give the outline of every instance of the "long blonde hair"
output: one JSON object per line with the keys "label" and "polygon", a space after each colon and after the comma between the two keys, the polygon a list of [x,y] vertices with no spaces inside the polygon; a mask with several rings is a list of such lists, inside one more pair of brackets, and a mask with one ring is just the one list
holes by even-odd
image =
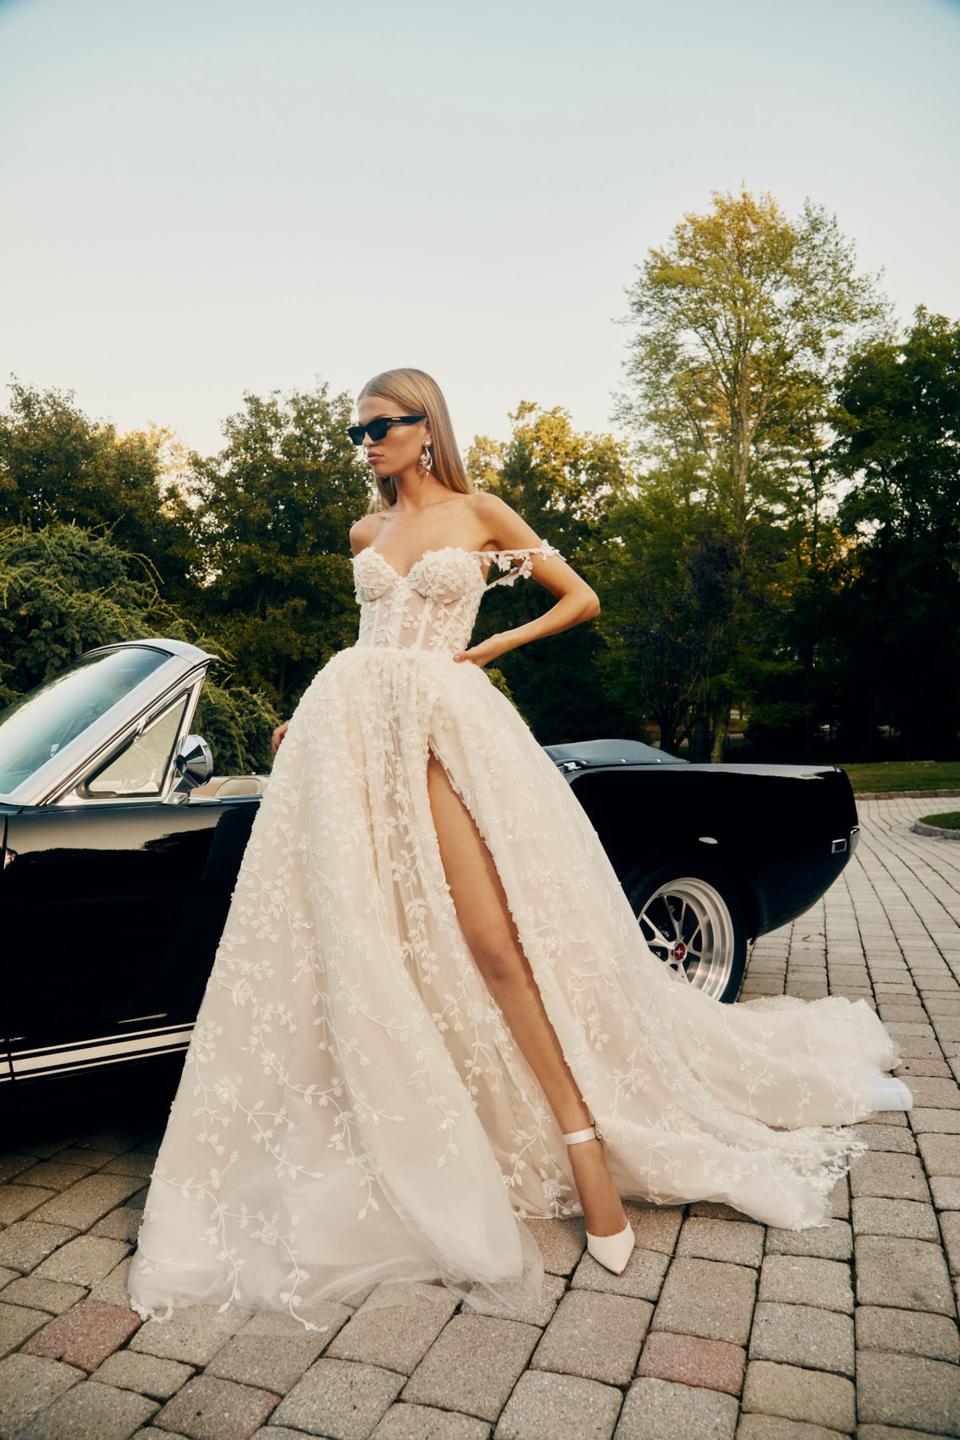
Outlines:
{"label": "long blonde hair", "polygon": [[[416,368],[402,367],[380,373],[366,383],[357,397],[358,402],[364,395],[396,403],[405,414],[426,414],[432,439],[428,447],[433,459],[432,474],[450,489],[462,493],[472,493],[476,489],[467,473],[459,452],[445,399],[439,387],[430,375]],[[393,477],[376,476],[377,490],[372,497],[366,513],[383,511],[397,501],[396,486]]]}

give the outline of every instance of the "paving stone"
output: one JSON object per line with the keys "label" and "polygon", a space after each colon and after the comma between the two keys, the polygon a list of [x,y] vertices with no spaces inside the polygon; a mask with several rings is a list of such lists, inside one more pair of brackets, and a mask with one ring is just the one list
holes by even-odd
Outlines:
{"label": "paving stone", "polygon": [[[65,1164],[56,1160],[32,1162],[16,1176],[21,1184],[31,1185],[58,1193],[69,1188],[90,1172],[87,1166]],[[10,1177],[0,1176],[4,1180]]]}
{"label": "paving stone", "polygon": [[[370,1440],[488,1440],[489,1428],[486,1422],[475,1418],[430,1407],[397,1402],[388,1409],[371,1434]],[[258,1432],[253,1440],[302,1440],[302,1433],[271,1425]],[[606,1432],[599,1432],[598,1440],[606,1440]]]}
{"label": "paving stone", "polygon": [[742,1387],[746,1354],[742,1347],[726,1342],[664,1331],[653,1331],[646,1339],[636,1374],[739,1395]]}
{"label": "paving stone", "polygon": [[929,1194],[923,1166],[917,1156],[879,1152],[863,1155],[854,1160],[849,1173],[852,1197],[870,1196],[928,1201]]}
{"label": "paving stone", "polygon": [[491,1421],[496,1420],[517,1380],[526,1367],[541,1334],[538,1328],[517,1322],[462,1313],[453,1316],[404,1386],[403,1399],[460,1411]]}
{"label": "paving stone", "polygon": [[142,1184],[142,1179],[121,1175],[113,1175],[99,1171],[78,1181],[74,1185],[45,1202],[34,1214],[34,1219],[56,1224],[73,1226],[77,1230],[85,1230],[109,1211],[132,1195]]}
{"label": "paving stone", "polygon": [[84,1169],[88,1174],[97,1170],[102,1165],[115,1158],[115,1152],[107,1150],[100,1150],[80,1143],[68,1145],[56,1151],[56,1160],[61,1163],[77,1165]]}
{"label": "paving stone", "polygon": [[31,1274],[17,1277],[0,1290],[0,1300],[4,1304],[17,1304],[58,1314],[85,1297],[85,1287],[64,1282],[57,1282]]}
{"label": "paving stone", "polygon": [[878,1013],[884,1022],[918,1019],[924,1019],[925,1012],[921,1003],[917,1001],[909,1004],[883,1003],[879,1005]]}
{"label": "paving stone", "polygon": [[855,1371],[854,1340],[854,1324],[852,1318],[845,1314],[812,1306],[761,1301],[757,1304],[750,1338],[749,1353],[750,1359],[764,1359],[854,1376]]}
{"label": "paving stone", "polygon": [[204,1370],[205,1375],[251,1385],[278,1395],[286,1394],[323,1350],[329,1339],[350,1318],[350,1307],[336,1302],[321,1302],[311,1309],[310,1320],[329,1327],[325,1332],[308,1332],[289,1312],[265,1311],[254,1314],[237,1334],[218,1349]]}
{"label": "paving stone", "polygon": [[956,1134],[960,1133],[960,1110],[919,1107],[915,1106],[910,1113],[910,1125],[916,1133],[926,1132]]}
{"label": "paving stone", "polygon": [[149,1320],[143,1323],[128,1345],[131,1350],[180,1361],[198,1367],[207,1365],[215,1353],[251,1318],[240,1307],[232,1307],[220,1314],[215,1305],[192,1305],[177,1308],[168,1320]]}
{"label": "paving stone", "polygon": [[816,1425],[758,1413],[751,1414],[741,1413],[736,1434],[736,1440],[847,1440],[843,1432]]}
{"label": "paving stone", "polygon": [[853,1242],[850,1222],[834,1218],[827,1226],[811,1226],[799,1231],[774,1227],[767,1228],[765,1243],[766,1254],[785,1254],[842,1261],[849,1260],[853,1253]]}
{"label": "paving stone", "polygon": [[153,1417],[158,1428],[175,1431],[191,1440],[243,1440],[251,1435],[276,1408],[278,1396],[268,1391],[222,1379],[199,1375],[189,1381]]}
{"label": "paving stone", "polygon": [[920,1311],[910,1311],[881,1306],[858,1306],[855,1312],[856,1342],[858,1350],[883,1350],[923,1356],[953,1362],[960,1362],[960,1343],[956,1321],[945,1315]]}
{"label": "paving stone", "polygon": [[549,1323],[566,1288],[564,1277],[545,1272],[543,1286],[543,1299],[533,1302],[520,1296],[511,1302],[509,1287],[504,1286],[499,1293],[496,1301],[479,1298],[472,1294],[468,1312],[519,1321],[543,1328]]}
{"label": "paving stone", "polygon": [[84,1372],[58,1362],[20,1353],[9,1355],[0,1361],[0,1437],[14,1437],[35,1415],[47,1407],[69,1388],[84,1379]]}
{"label": "paving stone", "polygon": [[696,1335],[743,1345],[748,1338],[756,1288],[756,1273],[750,1268],[716,1261],[679,1257],[672,1263],[651,1323],[653,1329]]}
{"label": "paving stone", "polygon": [[[502,1413],[493,1434],[493,1440],[607,1440],[612,1435],[622,1401],[621,1391],[586,1378],[531,1370],[521,1376]],[[424,1440],[436,1432],[411,1431],[409,1440]],[[377,1430],[374,1440],[393,1440],[382,1436]]]}
{"label": "paving stone", "polygon": [[[826,1215],[832,1218],[850,1220],[850,1191],[848,1174],[838,1179],[827,1195],[827,1206]],[[818,1227],[806,1227],[811,1230]]]}
{"label": "paving stone", "polygon": [[60,1360],[89,1372],[94,1370],[137,1331],[141,1323],[133,1311],[86,1298],[49,1322],[22,1346],[26,1352]]}
{"label": "paving stone", "polygon": [[694,1437],[698,1440],[734,1440],[739,1405],[735,1397],[718,1391],[681,1384],[652,1377],[640,1377],[632,1383],[623,1402],[623,1407],[614,1434],[614,1440],[677,1440],[678,1436]]}
{"label": "paving stone", "polygon": [[99,1440],[128,1440],[140,1426],[153,1417],[159,1408],[156,1402],[138,1394],[101,1384],[80,1384],[70,1388],[16,1433],[16,1440]]}
{"label": "paving stone", "polygon": [[[848,1128],[852,1135],[868,1142],[873,1153],[896,1153],[916,1155],[917,1149],[915,1137],[910,1128],[905,1125],[882,1123],[872,1120],[865,1120]],[[877,1112],[887,1119],[890,1112]],[[858,1159],[855,1164],[861,1163]]]}
{"label": "paving stone", "polygon": [[857,1431],[857,1440],[942,1440],[942,1436],[934,1435],[929,1432],[910,1428],[892,1427],[868,1423],[859,1425]]}
{"label": "paving stone", "polygon": [[117,1207],[95,1223],[87,1233],[93,1235],[123,1241],[132,1246],[136,1245],[142,1218],[142,1211],[129,1205],[123,1205]]}
{"label": "paving stone", "polygon": [[933,1056],[928,1057],[905,1057],[900,1065],[895,1068],[893,1073],[896,1077],[904,1079],[909,1085],[910,1076],[924,1076],[940,1078],[949,1078],[952,1072],[947,1061]]}
{"label": "paving stone", "polygon": [[131,1151],[117,1157],[101,1167],[98,1173],[103,1174],[114,1174],[132,1176],[150,1180],[155,1164],[156,1154],[136,1151]]}
{"label": "paving stone", "polygon": [[940,1217],[939,1222],[949,1268],[951,1275],[960,1275],[960,1212],[945,1212]]}
{"label": "paving stone", "polygon": [[132,1253],[125,1256],[104,1276],[92,1284],[89,1290],[90,1298],[116,1305],[126,1309],[130,1309],[129,1273],[132,1257]]}
{"label": "paving stone", "polygon": [[861,1422],[917,1427],[940,1434],[953,1435],[960,1433],[960,1368],[942,1361],[921,1357],[864,1351],[859,1360],[857,1378],[857,1406]]}
{"label": "paving stone", "polygon": [[854,1384],[846,1377],[765,1360],[748,1360],[742,1402],[743,1409],[810,1423],[842,1431],[851,1431],[856,1423]]}
{"label": "paving stone", "polygon": [[960,1109],[960,1087],[955,1080],[951,1080],[921,1077],[916,1077],[910,1084],[915,1106]]}
{"label": "paving stone", "polygon": [[698,1201],[688,1206],[688,1216],[696,1218],[703,1218],[727,1220],[751,1224],[757,1223],[752,1217],[723,1202],[711,1201]]}
{"label": "paving stone", "polygon": [[[131,1440],[184,1440],[184,1437],[178,1437],[173,1432],[155,1427],[150,1424],[137,1430]],[[271,1440],[302,1440],[302,1436],[294,1436],[292,1432],[284,1431],[279,1431],[271,1436]],[[265,1435],[266,1431],[259,1431],[258,1435]]]}
{"label": "paving stone", "polygon": [[0,1264],[22,1273],[29,1273],[60,1246],[71,1239],[77,1233],[68,1226],[46,1224],[29,1219],[14,1223],[0,1233]]}
{"label": "paving stone", "polygon": [[678,1236],[685,1217],[684,1207],[675,1205],[643,1205],[627,1200],[624,1204],[624,1209],[634,1228],[637,1246],[669,1255],[674,1253]]}
{"label": "paving stone", "polygon": [[[328,1357],[363,1362],[402,1372],[410,1376],[450,1319],[457,1306],[457,1296],[439,1288],[436,1298],[417,1293],[414,1285],[378,1285],[323,1350]],[[409,1304],[383,1304],[384,1300],[408,1293]],[[244,1332],[234,1344],[243,1340]],[[318,1350],[324,1348],[324,1338]]]}
{"label": "paving stone", "polygon": [[188,1365],[125,1349],[116,1352],[106,1358],[90,1377],[92,1382],[105,1383],[117,1388],[133,1390],[160,1401],[170,1398],[192,1377],[193,1369]]}
{"label": "paving stone", "polygon": [[811,1305],[816,1307],[848,1313],[853,1312],[853,1298],[849,1265],[821,1258],[773,1254],[765,1256],[761,1270],[758,1300]]}
{"label": "paving stone", "polygon": [[670,1256],[635,1245],[623,1271],[618,1275],[608,1270],[587,1253],[584,1254],[571,1279],[571,1288],[584,1288],[629,1296],[641,1299],[656,1300],[661,1290],[664,1278],[670,1264]]}
{"label": "paving stone", "polygon": [[0,1187],[0,1224],[6,1226],[34,1212],[46,1199],[53,1198],[57,1192],[26,1185],[7,1184]]}
{"label": "paving stone", "polygon": [[677,1246],[676,1255],[702,1258],[758,1267],[762,1259],[764,1244],[764,1228],[761,1224],[691,1217],[683,1223]]}
{"label": "paving stone", "polygon": [[274,1425],[282,1425],[339,1440],[365,1440],[396,1398],[404,1382],[404,1376],[388,1370],[363,1364],[320,1357],[280,1403],[273,1413],[267,1433],[272,1434]]}
{"label": "paving stone", "polygon": [[901,1057],[906,1060],[917,1058],[934,1058],[939,1060],[943,1058],[941,1048],[931,1030],[928,1034],[900,1035],[896,1036]]}
{"label": "paving stone", "polygon": [[939,1246],[914,1239],[876,1235],[857,1236],[855,1243],[858,1304],[886,1305],[904,1309],[926,1310],[954,1316],[956,1308],[945,1259]]}
{"label": "paving stone", "polygon": [[42,1277],[89,1287],[104,1277],[129,1251],[128,1245],[113,1240],[80,1234],[60,1247],[36,1268],[36,1274]]}
{"label": "paving stone", "polygon": [[0,1303],[0,1356],[19,1350],[29,1338],[49,1323],[48,1313],[21,1306],[10,1306]]}
{"label": "paving stone", "polygon": [[938,1176],[931,1176],[930,1185],[934,1205],[939,1210],[960,1210],[960,1177]]}
{"label": "paving stone", "polygon": [[584,1251],[584,1223],[581,1217],[573,1217],[562,1220],[540,1220],[533,1218],[525,1219],[524,1223],[529,1229],[540,1247],[546,1272],[566,1277],[575,1269]]}
{"label": "paving stone", "polygon": [[936,1213],[932,1205],[917,1201],[884,1199],[879,1197],[856,1197],[853,1201],[853,1224],[856,1234],[884,1234],[939,1242],[940,1236]]}
{"label": "paving stone", "polygon": [[[918,1135],[918,1145],[925,1169],[930,1176],[936,1175],[960,1177],[960,1136],[950,1136],[926,1133]],[[0,1234],[0,1245],[4,1236]]]}
{"label": "paving stone", "polygon": [[649,1301],[586,1290],[570,1290],[565,1294],[530,1359],[531,1368],[574,1375],[611,1384],[627,1384],[632,1377],[654,1307]]}

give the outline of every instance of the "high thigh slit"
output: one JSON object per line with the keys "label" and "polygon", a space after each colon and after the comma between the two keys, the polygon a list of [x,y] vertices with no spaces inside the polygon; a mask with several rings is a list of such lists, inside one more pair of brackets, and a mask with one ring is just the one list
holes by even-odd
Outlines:
{"label": "high thigh slit", "polygon": [[[369,547],[353,560],[360,624],[357,643],[335,654],[314,677],[295,709],[260,802],[157,1158],[129,1275],[131,1302],[140,1315],[159,1319],[195,1303],[285,1310],[306,1326],[324,1327],[325,1301],[357,1303],[382,1281],[451,1289],[468,1308],[505,1309],[541,1296],[543,1259],[527,1221],[582,1215],[560,1128],[466,944],[445,875],[426,782],[428,755],[435,753],[487,846],[546,1013],[584,1102],[603,1133],[608,1166],[621,1196],[654,1205],[719,1200],[765,1223],[790,1228],[829,1224],[829,1191],[868,1145],[844,1127],[875,1112],[900,1058],[895,1041],[864,1000],[776,996],[726,1006],[675,977],[648,948],[609,858],[576,796],[515,709],[479,666],[451,658],[467,645],[487,581],[478,553],[451,546],[428,552],[403,576]],[[529,576],[537,556],[560,552],[543,543],[491,556],[505,585]]]}

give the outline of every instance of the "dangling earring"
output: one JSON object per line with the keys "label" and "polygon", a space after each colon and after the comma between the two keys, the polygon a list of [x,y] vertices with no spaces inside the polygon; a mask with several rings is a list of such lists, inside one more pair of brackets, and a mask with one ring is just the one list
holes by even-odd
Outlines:
{"label": "dangling earring", "polygon": [[418,462],[419,466],[429,473],[432,469],[433,465],[433,458],[425,442]]}

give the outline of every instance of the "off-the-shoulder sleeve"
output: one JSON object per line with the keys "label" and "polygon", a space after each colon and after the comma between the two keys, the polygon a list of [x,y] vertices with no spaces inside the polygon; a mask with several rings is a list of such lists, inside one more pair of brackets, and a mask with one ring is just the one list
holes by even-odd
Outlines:
{"label": "off-the-shoulder sleeve", "polygon": [[564,558],[558,548],[546,540],[535,546],[516,549],[481,552],[492,559],[491,569],[495,566],[508,572],[497,579],[488,582],[487,588],[492,588],[497,585],[513,585],[518,578],[528,578],[532,572],[534,558],[539,555],[546,556],[554,555],[560,558]]}

